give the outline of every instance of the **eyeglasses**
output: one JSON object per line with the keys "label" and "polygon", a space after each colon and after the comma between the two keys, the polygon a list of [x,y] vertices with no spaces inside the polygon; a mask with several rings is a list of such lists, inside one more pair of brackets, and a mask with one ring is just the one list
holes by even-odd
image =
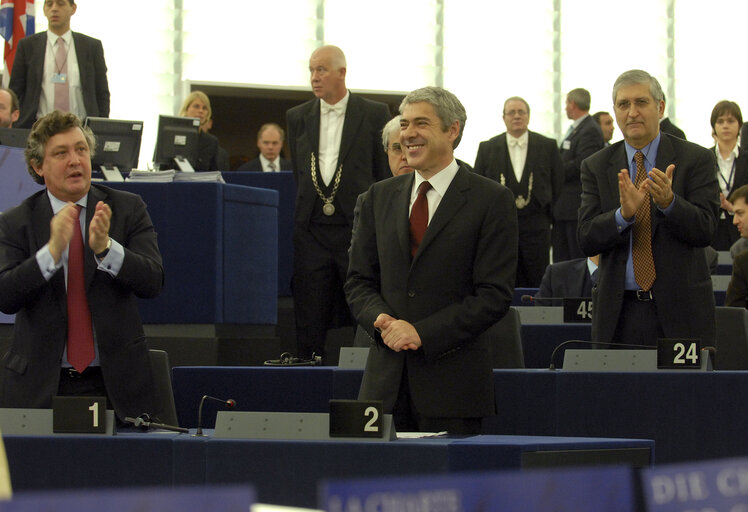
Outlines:
{"label": "eyeglasses", "polygon": [[392,152],[397,154],[402,153],[402,148],[400,143],[393,143],[389,145],[388,150],[388,151],[392,151]]}
{"label": "eyeglasses", "polygon": [[504,113],[505,116],[513,117],[516,115],[525,116],[528,114],[527,111],[521,109],[519,110],[511,110]]}

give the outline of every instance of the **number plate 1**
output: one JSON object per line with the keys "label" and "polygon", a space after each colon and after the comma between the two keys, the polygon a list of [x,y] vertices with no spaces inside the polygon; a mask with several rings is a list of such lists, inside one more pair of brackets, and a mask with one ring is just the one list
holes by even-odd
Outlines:
{"label": "number plate 1", "polygon": [[107,402],[105,397],[81,397],[57,396],[53,399],[53,433],[106,433],[106,408]]}
{"label": "number plate 1", "polygon": [[330,400],[330,410],[329,433],[330,437],[360,437],[383,438],[383,424],[382,401],[334,400]]}
{"label": "number plate 1", "polygon": [[660,338],[657,343],[657,369],[693,369],[701,367],[701,343],[700,339],[679,338]]}

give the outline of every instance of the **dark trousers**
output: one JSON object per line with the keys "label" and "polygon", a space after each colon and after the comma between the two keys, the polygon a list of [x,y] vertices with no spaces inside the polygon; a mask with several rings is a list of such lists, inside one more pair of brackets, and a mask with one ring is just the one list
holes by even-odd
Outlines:
{"label": "dark trousers", "polygon": [[612,342],[657,346],[657,338],[664,338],[664,333],[657,315],[657,308],[655,300],[643,302],[630,297],[625,292],[620,315],[613,336]]}
{"label": "dark trousers", "polygon": [[554,263],[585,257],[581,249],[577,240],[577,220],[556,220],[554,224],[552,232],[553,258]]}
{"label": "dark trousers", "polygon": [[[108,396],[104,383],[100,367],[89,367],[81,374],[71,368],[62,368],[58,390],[58,396]],[[110,401],[109,406],[112,406]]]}
{"label": "dark trousers", "polygon": [[349,225],[322,225],[312,223],[309,230],[296,230],[294,234],[294,272],[292,285],[295,313],[298,356],[307,360],[314,353],[320,356],[325,355],[325,338],[328,329],[354,324],[346,302],[343,289],[348,266],[348,249],[350,242],[351,231]]}
{"label": "dark trousers", "polygon": [[480,434],[482,423],[482,418],[436,417],[425,417],[419,414],[411,399],[407,375],[407,369],[404,365],[401,383],[393,410],[393,415],[396,431],[401,432],[440,432],[445,431],[451,434],[462,435],[476,435]]}
{"label": "dark trousers", "polygon": [[539,288],[543,276],[546,268],[550,262],[550,253],[551,237],[550,226],[538,228],[526,228],[522,226],[523,220],[519,218],[518,262],[515,283],[515,287],[524,288]]}

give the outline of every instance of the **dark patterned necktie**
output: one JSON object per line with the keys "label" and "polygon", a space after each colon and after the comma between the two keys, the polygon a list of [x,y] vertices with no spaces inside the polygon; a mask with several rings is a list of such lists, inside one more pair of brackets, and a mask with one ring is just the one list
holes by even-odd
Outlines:
{"label": "dark patterned necktie", "polygon": [[427,228],[429,215],[428,204],[426,194],[432,187],[428,181],[423,181],[419,187],[418,194],[416,199],[411,209],[410,218],[411,252],[411,256],[414,257],[425,234]]}
{"label": "dark patterned necktie", "polygon": [[[635,280],[642,290],[650,290],[656,278],[656,273],[652,250],[651,221],[651,199],[649,193],[635,214],[635,223],[633,227],[633,237],[632,252]],[[634,185],[638,188],[643,181],[648,178],[644,165],[644,159],[642,151],[637,151],[634,155],[637,167],[637,171]]]}

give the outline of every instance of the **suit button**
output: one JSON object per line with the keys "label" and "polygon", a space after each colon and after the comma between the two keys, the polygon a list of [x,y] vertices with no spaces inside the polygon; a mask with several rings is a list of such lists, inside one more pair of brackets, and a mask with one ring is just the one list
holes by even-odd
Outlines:
{"label": "suit button", "polygon": [[416,294],[414,290],[409,290],[408,293],[408,297],[412,298],[415,297]]}

